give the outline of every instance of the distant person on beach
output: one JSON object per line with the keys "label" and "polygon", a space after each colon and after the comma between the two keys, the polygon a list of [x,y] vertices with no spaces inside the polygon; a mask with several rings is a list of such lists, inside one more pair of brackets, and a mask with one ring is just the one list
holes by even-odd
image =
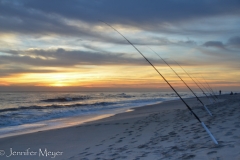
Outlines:
{"label": "distant person on beach", "polygon": [[233,92],[231,91],[230,95],[233,95]]}
{"label": "distant person on beach", "polygon": [[219,92],[219,95],[221,95],[221,89]]}

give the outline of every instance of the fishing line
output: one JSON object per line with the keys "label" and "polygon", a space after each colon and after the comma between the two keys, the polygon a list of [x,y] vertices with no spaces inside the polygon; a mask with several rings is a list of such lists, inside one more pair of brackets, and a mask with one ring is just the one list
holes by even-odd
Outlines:
{"label": "fishing line", "polygon": [[212,89],[203,76],[201,75],[203,79],[209,88],[210,90],[217,99],[219,98],[217,97]]}
{"label": "fishing line", "polygon": [[210,88],[206,88],[202,83],[202,82],[195,77],[194,78],[198,81],[199,85],[200,83],[201,85],[210,95],[215,101],[216,103],[217,101],[217,99],[212,95],[210,90],[208,89]]}
{"label": "fishing line", "polygon": [[211,133],[209,129],[206,126],[192,110],[188,105],[178,93],[172,86],[165,78],[157,69],[142,53],[138,50],[139,49],[135,47],[135,45],[130,42],[126,37],[113,27],[109,24],[105,22],[102,21],[102,22],[110,27],[123,37],[126,41],[136,49],[142,56],[154,69],[164,80],[177,95],[190,111],[199,122],[200,123],[201,123],[204,128],[210,136],[214,142],[215,144],[219,144],[218,143],[214,137]]}
{"label": "fishing line", "polygon": [[200,100],[200,102],[208,113],[209,113],[210,116],[212,116],[212,114],[207,107],[199,98],[194,92],[187,84],[179,75],[165,60],[157,53],[149,47],[148,48],[154,52],[160,59],[161,57],[161,59],[164,63],[170,67],[170,68],[178,77],[186,86],[193,94],[197,99],[199,102]]}
{"label": "fishing line", "polygon": [[187,74],[198,87],[209,100],[210,100],[210,98],[198,84],[190,75],[180,64],[175,61],[174,62]]}

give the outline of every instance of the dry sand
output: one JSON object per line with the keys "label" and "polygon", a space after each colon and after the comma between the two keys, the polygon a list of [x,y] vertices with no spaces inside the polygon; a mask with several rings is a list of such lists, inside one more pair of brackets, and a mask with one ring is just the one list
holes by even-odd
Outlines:
{"label": "dry sand", "polygon": [[[88,123],[83,125],[34,133],[4,138],[0,139],[0,159],[4,159],[9,160],[13,159],[20,160],[50,159],[83,160],[119,159],[130,160],[158,160],[172,159],[176,160],[180,159],[213,160],[240,160],[240,95],[224,95],[220,96],[220,102],[208,105],[209,109],[214,114],[211,118],[196,99],[186,99],[187,103],[192,106],[193,110],[208,127],[219,143],[219,145],[215,145],[201,125],[179,100],[166,102],[159,104],[137,108],[133,111],[119,114],[111,117]],[[208,99],[200,98],[206,103],[208,103]],[[15,154],[10,154],[11,147]]]}

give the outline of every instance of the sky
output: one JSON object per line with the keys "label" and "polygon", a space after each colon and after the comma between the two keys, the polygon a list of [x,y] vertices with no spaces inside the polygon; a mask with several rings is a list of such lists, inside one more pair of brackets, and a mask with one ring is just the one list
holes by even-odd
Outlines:
{"label": "sky", "polygon": [[157,0],[74,0],[70,1],[64,0],[0,0],[0,91],[25,91],[50,90],[57,91],[61,90],[84,91],[170,91],[169,87],[157,73],[126,40],[110,27],[103,22],[108,23],[130,40],[157,68],[173,86],[182,91],[187,89],[172,71],[150,50],[152,49],[168,62],[191,87],[198,91],[196,86],[177,64],[181,65],[200,84],[207,87],[206,82],[216,91],[220,90],[227,91],[240,91],[240,85],[240,4],[239,0],[228,1],[224,0],[184,0],[180,1],[172,0],[161,1]]}

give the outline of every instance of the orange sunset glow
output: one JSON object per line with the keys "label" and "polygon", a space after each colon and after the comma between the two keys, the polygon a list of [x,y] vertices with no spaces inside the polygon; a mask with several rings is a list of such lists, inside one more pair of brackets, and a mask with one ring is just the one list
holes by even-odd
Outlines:
{"label": "orange sunset glow", "polygon": [[[41,7],[31,6],[24,6],[18,10],[22,14],[15,14],[14,9],[19,7],[16,3],[12,3],[5,1],[0,1],[1,5],[12,8],[9,12],[4,12],[0,18],[5,24],[0,26],[0,89],[6,91],[20,87],[30,91],[32,88],[49,87],[50,91],[53,87],[60,88],[79,87],[84,90],[94,90],[94,88],[100,88],[104,91],[121,88],[137,88],[149,91],[158,89],[171,90],[164,81],[132,46],[112,28],[97,19],[101,19],[110,24],[130,40],[158,69],[167,79],[170,82],[181,90],[186,90],[182,82],[161,59],[154,54],[149,48],[150,47],[169,63],[189,85],[196,89],[197,87],[181,68],[174,62],[177,61],[185,70],[199,81],[206,81],[216,90],[240,90],[239,53],[240,46],[239,27],[240,21],[238,16],[232,13],[220,13],[205,15],[201,13],[197,14],[193,13],[186,14],[185,11],[179,11],[179,16],[165,15],[166,13],[158,9],[159,14],[152,14],[152,12],[144,12],[146,16],[136,10],[136,14],[129,14],[129,16],[125,16],[122,11],[109,13],[95,13],[93,8],[88,14],[91,17],[85,18],[83,11],[75,10],[76,14],[69,15],[54,9],[50,12]],[[187,17],[187,15],[191,15],[196,18]]]}

